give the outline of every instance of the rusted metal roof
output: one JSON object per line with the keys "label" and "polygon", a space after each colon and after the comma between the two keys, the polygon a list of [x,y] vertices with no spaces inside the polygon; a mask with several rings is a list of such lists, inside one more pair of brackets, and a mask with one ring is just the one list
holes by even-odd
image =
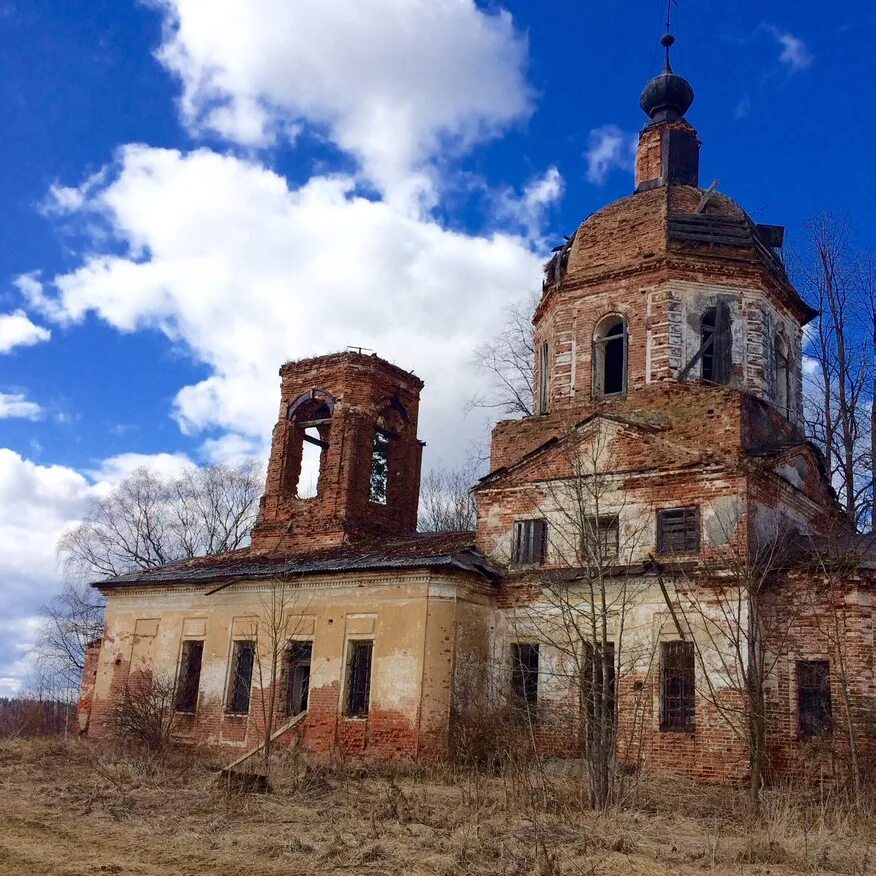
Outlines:
{"label": "rusted metal roof", "polygon": [[379,540],[337,546],[297,555],[274,555],[255,552],[250,548],[212,556],[195,558],[148,569],[139,570],[94,582],[92,586],[102,589],[181,583],[220,583],[246,579],[285,578],[339,572],[401,568],[443,568],[460,570],[493,580],[501,577],[502,571],[475,548],[473,531],[452,533],[418,534],[402,538]]}

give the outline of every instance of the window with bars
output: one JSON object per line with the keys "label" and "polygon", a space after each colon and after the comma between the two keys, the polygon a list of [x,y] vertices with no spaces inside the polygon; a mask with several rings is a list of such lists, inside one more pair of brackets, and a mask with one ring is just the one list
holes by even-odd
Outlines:
{"label": "window with bars", "polygon": [[346,712],[348,716],[360,718],[368,715],[370,700],[370,691],[373,645],[373,641],[350,641],[348,649]]}
{"label": "window with bars", "polygon": [[617,558],[619,551],[619,522],[617,516],[590,516],[585,519],[585,530],[583,534],[583,552],[586,561],[598,563]]}
{"label": "window with bars", "polygon": [[544,563],[546,551],[546,522],[542,519],[516,521],[514,527],[512,562],[517,565],[540,565]]}
{"label": "window with bars", "polygon": [[180,712],[196,712],[203,651],[203,641],[187,640],[183,643],[178,676],[175,703],[176,710]]}
{"label": "window with bars", "polygon": [[307,710],[308,704],[309,686],[312,650],[312,643],[308,641],[295,641],[289,643],[286,653],[286,707],[288,715],[296,715]]}
{"label": "window with bars", "polygon": [[667,509],[659,511],[657,517],[657,549],[659,554],[691,554],[700,552],[700,516],[698,507],[686,507],[688,508]]}
{"label": "window with bars", "polygon": [[695,665],[693,644],[685,641],[662,642],[661,651],[661,718],[660,725],[662,730],[690,730],[694,728],[695,712]]}
{"label": "window with bars", "polygon": [[[587,721],[588,743],[592,743],[598,735],[604,742],[613,725],[616,705],[616,675],[615,648],[613,642],[599,642],[594,644],[585,641],[583,650],[582,673],[582,703]],[[599,721],[607,721],[608,726],[601,726]],[[599,733],[600,729],[606,732]]]}
{"label": "window with bars", "polygon": [[235,641],[233,646],[232,669],[226,706],[226,711],[232,714],[245,714],[249,713],[251,684],[255,655],[255,641]]}
{"label": "window with bars", "polygon": [[511,690],[512,698],[517,706],[530,710],[537,705],[538,695],[539,653],[539,645],[528,643],[511,643]]}
{"label": "window with bars", "polygon": [[797,674],[799,731],[801,738],[814,738],[830,732],[832,725],[832,709],[829,662],[825,660],[797,661]]}

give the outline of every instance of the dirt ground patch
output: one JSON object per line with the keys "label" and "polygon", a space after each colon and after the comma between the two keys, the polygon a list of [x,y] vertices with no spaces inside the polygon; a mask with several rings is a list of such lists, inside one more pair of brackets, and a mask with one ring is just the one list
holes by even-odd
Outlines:
{"label": "dirt ground patch", "polygon": [[739,874],[874,873],[870,847],[876,838],[873,818],[815,802],[804,805],[788,794],[769,797],[761,824],[746,822],[744,800],[738,794],[676,782],[644,784],[633,805],[598,816],[586,809],[575,777],[551,777],[549,786],[530,775],[489,777],[446,771],[394,775],[345,767],[317,768],[293,758],[277,766],[271,794],[233,794],[217,783],[211,765],[177,758],[168,762],[102,749],[86,742],[0,742],[0,872],[5,876],[67,876],[188,874],[285,874],[497,874],[549,876],[560,874]]}

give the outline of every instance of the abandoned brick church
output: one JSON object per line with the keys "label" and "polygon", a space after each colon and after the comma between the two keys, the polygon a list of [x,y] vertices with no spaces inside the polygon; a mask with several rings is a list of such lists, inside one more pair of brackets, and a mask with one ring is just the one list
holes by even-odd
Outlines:
{"label": "abandoned brick church", "polygon": [[[610,703],[613,743],[620,763],[675,770],[718,781],[744,780],[750,771],[748,722],[752,707],[761,710],[767,771],[838,770],[850,755],[867,764],[874,755],[874,661],[873,588],[876,553],[863,537],[846,531],[818,450],[802,436],[802,328],[817,315],[789,282],[780,256],[783,228],[758,223],[715,186],[700,188],[698,133],[685,117],[694,92],[669,66],[645,87],[640,103],[649,118],[639,138],[634,193],[590,216],[550,259],[535,316],[535,414],[498,423],[493,432],[489,473],[474,486],[479,515],[475,532],[417,533],[422,444],[417,431],[422,382],[409,371],[369,354],[345,352],[285,363],[265,491],[250,548],[127,574],[95,584],[107,598],[105,635],[89,649],[79,723],[92,736],[112,733],[114,703],[138,679],[172,679],[177,737],[225,747],[231,756],[255,751],[263,738],[265,692],[276,692],[275,745],[300,745],[315,756],[427,759],[452,755],[461,730],[500,715],[524,715],[543,754],[578,756],[593,742],[594,702]],[[283,592],[283,648],[272,674],[266,607]],[[319,448],[317,495],[298,496],[303,453]]]}

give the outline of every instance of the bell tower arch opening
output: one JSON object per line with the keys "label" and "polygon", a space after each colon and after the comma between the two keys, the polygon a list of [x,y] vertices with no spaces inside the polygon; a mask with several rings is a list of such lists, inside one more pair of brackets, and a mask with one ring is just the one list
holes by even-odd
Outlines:
{"label": "bell tower arch opening", "polygon": [[598,324],[594,333],[593,348],[594,377],[593,382],[595,398],[600,398],[624,395],[627,390],[627,359],[628,337],[626,320],[621,314],[611,314],[602,318]]}
{"label": "bell tower arch opening", "polygon": [[335,401],[331,394],[321,389],[313,389],[298,397],[287,409],[287,434],[283,480],[283,493],[302,499],[319,497],[324,474],[326,455],[329,445]]}

